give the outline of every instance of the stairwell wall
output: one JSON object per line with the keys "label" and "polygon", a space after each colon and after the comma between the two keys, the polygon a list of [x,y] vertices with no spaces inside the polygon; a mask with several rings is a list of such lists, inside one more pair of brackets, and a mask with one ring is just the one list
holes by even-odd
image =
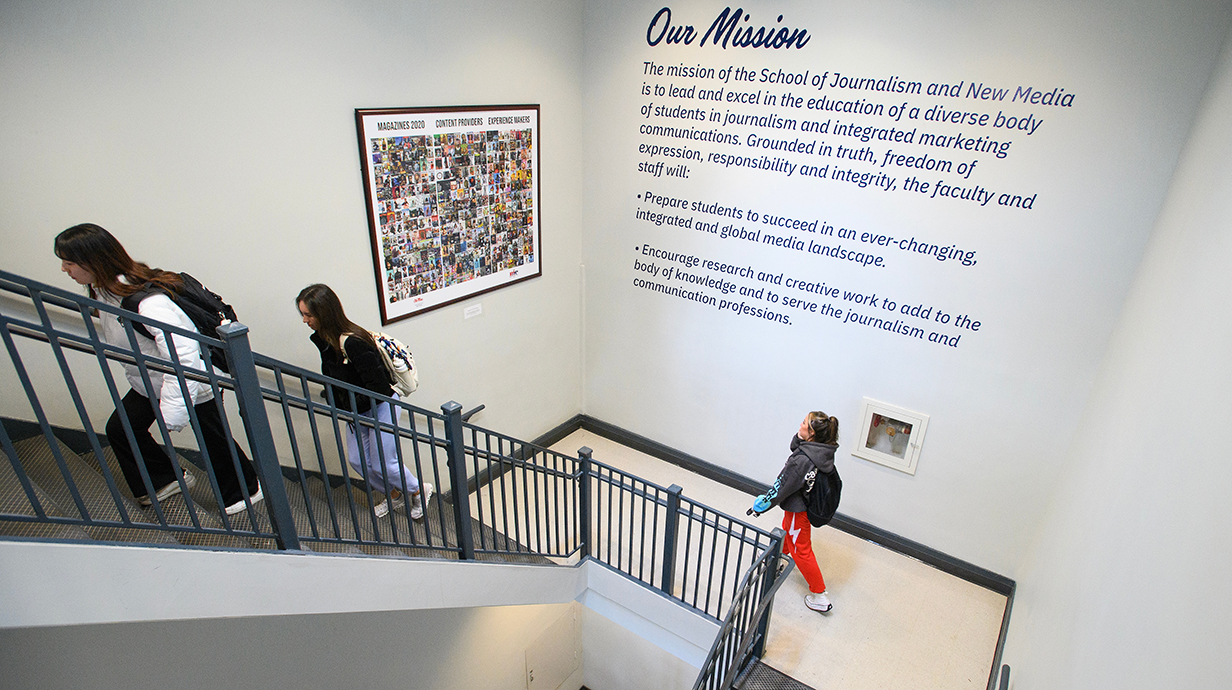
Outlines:
{"label": "stairwell wall", "polygon": [[1232,476],[1225,428],[1232,411],[1228,393],[1232,372],[1227,346],[1232,338],[1232,314],[1221,302],[1232,289],[1232,132],[1232,41],[1227,43],[1115,334],[1079,434],[1067,452],[1059,491],[1043,523],[1017,591],[1005,655],[1020,688],[1092,688],[1229,687],[1232,675],[1226,652],[1232,641],[1232,600],[1224,594],[1232,572],[1232,510],[1226,495]]}
{"label": "stairwell wall", "polygon": [[[182,2],[127,0],[102,6],[69,1],[0,4],[0,156],[7,162],[0,174],[0,267],[73,290],[50,249],[56,232],[79,222],[95,222],[113,231],[135,258],[163,268],[189,271],[233,303],[250,330],[253,350],[316,370],[320,360],[293,303],[298,290],[313,282],[327,282],[338,292],[352,319],[373,329],[380,325],[354,118],[354,108],[540,103],[543,276],[383,328],[411,346],[421,369],[421,387],[409,402],[434,410],[449,399],[488,407],[477,421],[520,437],[534,437],[580,411],[579,252],[582,142],[580,4],[571,1],[506,4],[483,2]],[[0,415],[30,420],[11,370],[0,366]],[[70,398],[47,396],[52,424],[78,426]],[[104,392],[86,399],[100,428],[111,404]],[[53,361],[36,359],[33,377],[58,377]],[[482,303],[481,316],[463,320],[464,308]]]}
{"label": "stairwell wall", "polygon": [[[1228,2],[1081,1],[1032,0],[1009,4],[795,1],[743,5],[733,37],[764,27],[808,30],[804,47],[748,47],[704,41],[725,5],[628,1],[586,4],[586,113],[594,143],[609,155],[586,158],[586,262],[585,412],[597,418],[768,485],[782,466],[790,436],[810,409],[838,416],[844,514],[1011,578],[1019,577],[1066,455],[1232,17]],[[914,475],[855,457],[865,397],[931,416]],[[924,135],[1000,141],[1007,155],[925,143]],[[890,238],[970,251],[971,263],[908,251]],[[1070,94],[1069,106],[1023,101],[1026,89]],[[998,116],[1033,117],[1034,133],[997,126]],[[940,112],[987,114],[987,123],[941,121]],[[826,248],[883,259],[867,266],[819,251]],[[1034,198],[1030,207],[1003,205],[1011,191]],[[999,193],[984,204],[969,200],[975,188]],[[930,185],[925,194],[907,190],[908,178]],[[947,198],[943,190],[960,188],[968,198]]]}
{"label": "stairwell wall", "polygon": [[[252,551],[237,552],[84,544],[0,541],[0,664],[13,688],[60,687],[69,679],[90,678],[93,687],[161,687],[132,671],[149,658],[169,658],[186,649],[209,650],[209,654],[192,654],[177,666],[178,686],[213,688],[248,664],[260,664],[245,678],[279,687],[336,686],[344,676],[357,686],[378,685],[365,679],[389,676],[405,687],[541,687],[553,677],[560,687],[691,687],[719,628],[717,623],[598,562],[589,560],[571,567],[424,559],[410,560]],[[538,684],[522,677],[533,667]],[[561,649],[575,647],[573,658]]]}
{"label": "stairwell wall", "polygon": [[[389,687],[430,690],[482,688],[497,690],[527,689],[525,645],[577,605],[557,605],[358,612],[314,615],[142,622],[0,631],[8,687],[25,689],[87,686],[99,690],[172,687],[195,690],[229,687],[302,688]],[[581,688],[581,668],[566,688]]]}

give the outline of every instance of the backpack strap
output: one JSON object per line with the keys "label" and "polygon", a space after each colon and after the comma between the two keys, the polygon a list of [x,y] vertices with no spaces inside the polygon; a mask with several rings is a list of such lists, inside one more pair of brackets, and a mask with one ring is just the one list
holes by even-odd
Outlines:
{"label": "backpack strap", "polygon": [[[139,305],[145,298],[158,293],[162,293],[167,294],[165,290],[147,282],[141,289],[136,292],[121,299],[120,305],[122,308],[135,313],[139,313]],[[149,339],[154,340],[154,335],[147,329],[145,325],[132,320],[132,325],[137,333]]]}
{"label": "backpack strap", "polygon": [[349,364],[349,359],[346,352],[345,345],[347,338],[352,334],[348,333],[343,333],[340,335],[339,346],[343,364]]}

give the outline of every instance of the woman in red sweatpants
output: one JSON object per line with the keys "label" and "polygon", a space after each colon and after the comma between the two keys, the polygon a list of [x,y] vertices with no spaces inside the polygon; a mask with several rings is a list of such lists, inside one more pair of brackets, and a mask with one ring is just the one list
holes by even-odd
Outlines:
{"label": "woman in red sweatpants", "polygon": [[790,444],[791,454],[769,492],[757,497],[752,510],[760,515],[776,505],[781,505],[785,513],[782,525],[785,532],[784,552],[792,557],[809,586],[810,594],[806,596],[805,603],[811,609],[824,613],[833,610],[826,592],[826,586],[811,547],[811,526],[806,515],[807,507],[804,495],[811,473],[829,474],[834,469],[834,454],[837,449],[838,419],[817,411],[808,413]]}

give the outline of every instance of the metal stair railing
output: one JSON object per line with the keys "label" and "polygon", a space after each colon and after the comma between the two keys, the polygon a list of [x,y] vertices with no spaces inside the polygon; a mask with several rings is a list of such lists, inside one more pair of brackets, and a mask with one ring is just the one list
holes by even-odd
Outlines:
{"label": "metal stair railing", "polygon": [[[325,377],[319,373],[251,352],[246,325],[235,323],[221,326],[218,340],[184,330],[57,288],[0,270],[0,336],[38,427],[55,454],[60,452],[42,399],[67,393],[119,517],[102,518],[82,498],[62,457],[55,456],[75,508],[52,515],[41,503],[7,432],[0,424],[0,443],[30,509],[26,514],[0,510],[0,521],[122,527],[180,534],[206,533],[274,543],[280,549],[358,550],[369,554],[549,563],[595,559],[720,623],[748,596],[740,587],[767,557],[781,549],[782,533],[769,533],[684,497],[680,486],[661,487],[594,460],[588,447],[571,457],[468,423],[459,404],[450,401],[437,413]],[[206,526],[202,497],[223,505],[212,463],[197,461],[209,487],[195,489],[178,512],[166,509],[180,498],[152,501],[147,522],[132,519],[126,508],[127,485],[102,461],[104,442],[94,430],[90,409],[123,409],[113,364],[135,365],[149,390],[150,372],[172,374],[186,397],[189,381],[210,387],[228,432],[245,442],[263,487],[264,501],[235,516],[219,515],[221,526]],[[407,471],[378,479],[403,491],[396,501],[378,492],[365,462],[357,472],[347,461],[346,426],[376,429],[376,452],[383,453],[389,443],[409,474],[439,489],[419,520],[409,518],[413,503]],[[230,374],[186,368],[178,361],[141,353],[133,325],[162,330],[172,342],[185,338],[226,353]],[[157,406],[153,431],[174,463],[191,470],[192,453],[176,446]],[[99,338],[95,318],[117,318],[126,328],[128,347],[110,345]],[[363,396],[398,410],[391,422],[352,412]],[[35,380],[26,359],[44,370],[50,357],[63,380]],[[233,391],[239,415],[227,417],[223,392]],[[198,420],[192,415],[190,436],[204,450]],[[384,499],[397,507],[380,517],[373,507]],[[139,461],[147,495],[155,494],[143,461]],[[135,447],[130,421],[122,419],[129,445]],[[299,493],[294,514],[287,491]]]}
{"label": "metal stair railing", "polygon": [[781,553],[783,531],[777,527],[774,532],[780,539],[775,548],[763,553],[745,575],[713,645],[693,686],[693,690],[727,690],[737,686],[754,661],[763,656],[772,604],[775,595],[794,566],[794,561]]}
{"label": "metal stair railing", "polygon": [[[110,363],[116,361],[136,367],[148,391],[151,371],[173,376],[188,400],[188,380],[209,386],[217,404],[221,406],[223,387],[236,389],[235,380],[212,372],[187,369],[179,362],[146,355],[138,349],[133,322],[163,331],[172,349],[177,339],[190,338],[204,346],[225,347],[229,356],[242,362],[247,345],[246,328],[235,324],[223,342],[134,315],[100,302],[0,271],[0,291],[6,298],[0,311],[0,331],[11,366],[40,429],[46,439],[68,489],[77,516],[47,517],[18,460],[11,438],[0,428],[0,441],[35,515],[4,515],[5,519],[161,530],[211,532],[273,538],[284,548],[298,548],[293,531],[278,523],[278,514],[271,512],[271,528],[258,526],[247,512],[252,529],[243,528],[241,518],[222,515],[223,528],[203,527],[194,502],[186,502],[187,525],[169,522],[163,501],[158,500],[139,450],[137,466],[146,490],[140,492],[152,497],[151,515],[156,519],[154,525],[130,519],[118,480],[106,465],[100,466],[119,520],[106,520],[92,513],[77,490],[40,398],[40,392],[61,397],[66,389],[94,455],[101,458],[103,446],[91,422],[83,390],[73,372],[75,363],[97,377],[89,390],[106,389],[110,399],[109,409],[123,410],[122,396]],[[46,343],[47,351],[26,352],[35,359],[51,356],[62,375],[62,380],[36,380],[30,375],[17,340],[18,336],[28,343]],[[100,341],[94,316],[121,319],[131,346],[118,347]],[[176,471],[183,470],[160,408],[154,406],[156,432]],[[265,453],[252,459],[259,478],[277,496],[281,483],[270,481],[277,470],[277,461]],[[205,463],[205,471],[216,505],[224,505],[212,465]],[[256,424],[245,427],[251,448],[259,450],[263,442]],[[189,406],[191,432],[200,447],[204,446],[193,406]],[[130,420],[121,412],[119,418],[130,445],[136,449]],[[28,301],[8,299],[14,295],[24,296]],[[239,462],[232,449],[232,464]],[[181,491],[189,488],[181,478]],[[223,426],[230,427],[224,414]]]}

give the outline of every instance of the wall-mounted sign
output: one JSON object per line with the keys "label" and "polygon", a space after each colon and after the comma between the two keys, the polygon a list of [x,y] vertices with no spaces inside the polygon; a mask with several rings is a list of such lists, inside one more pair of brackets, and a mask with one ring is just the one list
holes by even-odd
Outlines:
{"label": "wall-mounted sign", "polygon": [[383,325],[542,274],[539,217],[539,105],[356,109],[360,155]]}
{"label": "wall-mounted sign", "polygon": [[853,455],[914,475],[928,422],[929,416],[870,399],[864,397],[861,415],[861,425]]}

